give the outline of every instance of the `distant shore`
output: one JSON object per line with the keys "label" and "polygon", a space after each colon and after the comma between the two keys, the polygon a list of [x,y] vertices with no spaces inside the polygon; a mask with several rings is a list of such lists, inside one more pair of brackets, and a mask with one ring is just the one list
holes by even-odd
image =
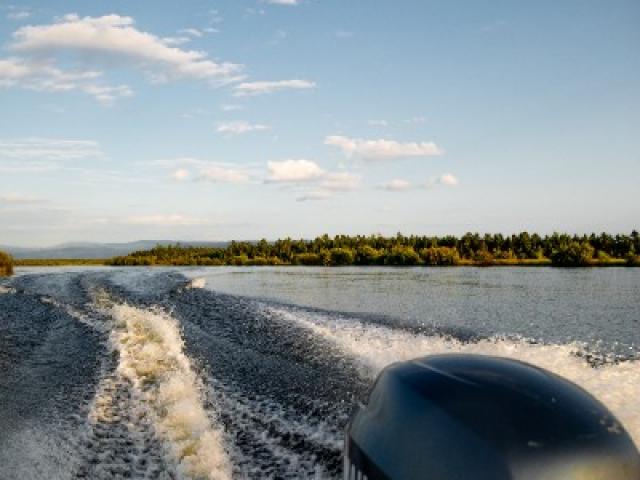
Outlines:
{"label": "distant shore", "polygon": [[468,233],[460,237],[451,236],[435,237],[396,234],[393,238],[379,235],[359,236],[338,235],[333,237],[324,235],[311,240],[286,238],[273,241],[262,240],[258,241],[230,242],[224,246],[160,245],[144,250],[134,251],[126,255],[100,259],[14,259],[13,264],[18,267],[33,266],[92,266],[97,265],[128,266],[317,266],[330,267],[353,266],[390,266],[394,267],[467,266],[487,267],[491,266],[615,267],[625,266],[634,267],[640,266],[640,233],[635,230],[629,235],[604,233],[585,235],[552,234],[543,236],[526,232],[512,235]]}
{"label": "distant shore", "polygon": [[544,236],[524,232],[513,235],[468,233],[460,237],[451,236],[437,237],[396,235],[390,238],[378,235],[362,236],[339,235],[332,237],[324,235],[311,240],[286,238],[270,242],[266,240],[255,242],[230,242],[229,246],[216,248],[175,245],[164,246],[159,245],[152,249],[133,252],[128,255],[113,258],[108,264],[119,266],[156,265],[243,266],[286,265],[324,266],[537,266],[578,267],[640,265],[640,234],[635,230],[629,235],[612,235],[605,233],[579,236],[556,233]]}
{"label": "distant shore", "polygon": [[12,264],[16,267],[24,267],[45,266],[49,267],[62,266],[93,266],[108,265],[111,259],[14,259]]}
{"label": "distant shore", "polygon": [[[519,260],[499,259],[488,262],[482,262],[471,260],[463,260],[453,265],[410,265],[416,267],[524,267],[554,267],[552,260],[546,259],[525,259]],[[125,266],[123,265],[114,265],[111,259],[22,259],[14,261],[14,267],[48,267],[71,266]],[[158,267],[175,266],[209,267],[240,266],[282,266],[286,267],[299,266],[331,267],[336,268],[348,266],[371,267],[399,267],[395,265],[307,265],[287,263],[259,264],[251,264],[250,262],[244,265],[232,264],[219,264],[213,265],[209,264],[177,263],[156,263],[148,265],[141,264],[137,265],[125,265],[129,267],[145,267],[154,266]],[[595,260],[588,264],[582,265],[578,267],[638,267],[640,264],[629,264],[625,259],[611,259],[606,261]]]}

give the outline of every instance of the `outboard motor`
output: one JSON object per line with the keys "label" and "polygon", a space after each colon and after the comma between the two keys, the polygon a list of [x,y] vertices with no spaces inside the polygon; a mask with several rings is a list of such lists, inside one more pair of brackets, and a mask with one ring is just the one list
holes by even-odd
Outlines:
{"label": "outboard motor", "polygon": [[495,357],[468,355],[439,355],[391,365],[380,374],[371,392],[367,405],[360,408],[349,424],[345,441],[345,480],[640,480],[640,455],[629,435],[607,408],[578,386],[552,373],[519,361]]}

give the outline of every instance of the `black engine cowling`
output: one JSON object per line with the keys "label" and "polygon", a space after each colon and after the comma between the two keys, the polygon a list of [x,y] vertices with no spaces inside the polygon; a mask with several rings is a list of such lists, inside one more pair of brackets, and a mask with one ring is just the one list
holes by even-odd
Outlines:
{"label": "black engine cowling", "polygon": [[580,387],[550,372],[519,361],[495,357],[468,355],[439,355],[391,365],[380,374],[371,392],[368,403],[355,414],[348,427],[345,443],[345,479],[359,480],[640,480],[640,455],[629,435],[608,409]]}

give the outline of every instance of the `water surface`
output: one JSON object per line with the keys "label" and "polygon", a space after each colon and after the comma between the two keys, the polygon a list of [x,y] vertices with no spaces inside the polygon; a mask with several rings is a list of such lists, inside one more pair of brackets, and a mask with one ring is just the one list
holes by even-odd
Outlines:
{"label": "water surface", "polygon": [[640,269],[567,270],[523,268],[478,269],[290,268],[73,268],[20,268],[16,277],[0,280],[0,479],[116,479],[340,478],[343,429],[356,404],[363,401],[378,372],[391,362],[437,353],[460,352],[505,356],[526,361],[563,375],[590,391],[611,408],[636,441],[640,442],[640,363],[637,359]]}

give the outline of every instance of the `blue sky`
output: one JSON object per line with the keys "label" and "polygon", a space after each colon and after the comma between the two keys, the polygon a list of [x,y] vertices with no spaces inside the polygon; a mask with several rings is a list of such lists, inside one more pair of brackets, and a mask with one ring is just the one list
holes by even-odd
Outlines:
{"label": "blue sky", "polygon": [[0,3],[0,244],[39,246],[72,241],[126,241],[138,239],[214,240],[315,236],[322,233],[371,234],[459,234],[469,231],[514,233],[519,231],[630,232],[640,219],[640,4],[636,0],[539,2],[280,0],[183,1],[53,1]]}

